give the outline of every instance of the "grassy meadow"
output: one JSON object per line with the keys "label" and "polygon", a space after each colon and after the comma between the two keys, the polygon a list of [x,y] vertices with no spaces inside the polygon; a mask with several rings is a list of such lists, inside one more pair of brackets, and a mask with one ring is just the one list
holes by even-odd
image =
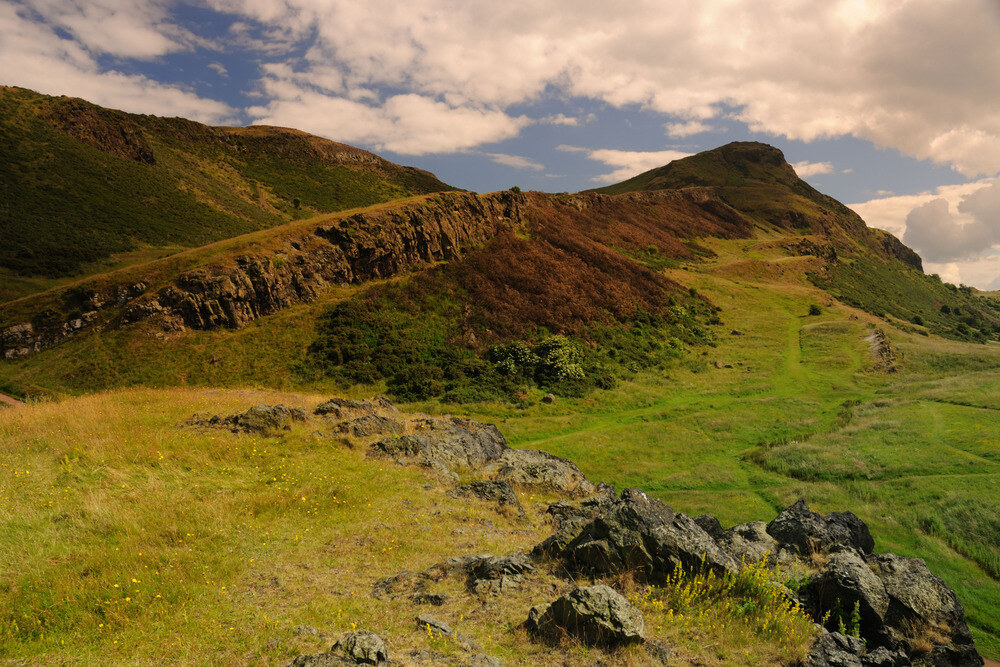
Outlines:
{"label": "grassy meadow", "polygon": [[[350,295],[351,287],[252,324],[242,331],[186,332],[174,340],[112,332],[77,339],[39,356],[0,367],[0,380],[43,386],[72,395],[91,372],[105,386],[190,384],[189,389],[136,389],[37,403],[24,409],[0,411],[0,646],[0,658],[26,658],[29,663],[151,662],[283,664],[298,652],[318,652],[353,624],[385,634],[392,647],[450,649],[414,630],[411,607],[386,605],[369,597],[371,581],[463,553],[503,553],[535,544],[549,529],[533,510],[545,499],[522,496],[530,517],[521,522],[447,497],[418,471],[365,460],[360,451],[313,438],[308,427],[267,439],[178,428],[194,412],[226,414],[264,401],[311,407],[328,395],[371,395],[383,386],[338,389],[325,379],[305,382],[291,369],[304,361],[318,310]],[[817,511],[852,510],[870,524],[877,550],[920,557],[958,593],[983,656],[1000,659],[1000,418],[1000,346],[948,340],[839,304],[805,278],[809,258],[789,258],[757,240],[711,241],[716,260],[666,268],[667,277],[704,295],[723,310],[712,330],[718,345],[696,347],[660,369],[639,372],[614,389],[543,404],[538,390],[522,401],[456,405],[428,402],[403,407],[433,413],[451,412],[497,423],[513,446],[539,448],[571,459],[593,480],[640,487],[682,512],[716,514],[724,525],[770,518],[801,496]],[[749,634],[720,631],[735,622],[731,613],[705,603],[684,626],[657,605],[678,593],[637,589],[632,590],[659,635],[702,664],[764,664],[802,651]],[[531,605],[552,598],[556,580],[545,573],[499,605],[457,597],[444,608],[429,610],[479,641],[487,652],[513,664],[531,664],[543,649],[513,629]],[[876,371],[868,337],[875,326],[883,328],[896,354],[897,373]],[[593,656],[578,646],[562,646],[565,660],[584,662]],[[294,633],[299,625],[316,626],[326,637]],[[645,655],[628,653],[615,659],[641,665]],[[285,393],[244,387],[281,387]]]}

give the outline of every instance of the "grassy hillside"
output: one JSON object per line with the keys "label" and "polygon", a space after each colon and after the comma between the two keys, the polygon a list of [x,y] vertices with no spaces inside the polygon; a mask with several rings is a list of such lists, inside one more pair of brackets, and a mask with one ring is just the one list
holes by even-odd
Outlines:
{"label": "grassy hillside", "polygon": [[[413,621],[420,612],[442,619],[508,665],[586,664],[598,659],[636,666],[661,664],[640,649],[620,649],[610,654],[569,641],[557,646],[531,641],[520,625],[533,604],[571,586],[544,564],[522,585],[495,598],[466,594],[462,580],[428,581],[429,591],[447,597],[434,607],[404,599],[375,599],[372,583],[405,570],[420,571],[451,557],[473,553],[505,554],[533,546],[552,531],[543,511],[554,497],[520,492],[527,516],[508,515],[485,503],[448,497],[442,485],[425,471],[365,458],[361,440],[316,436],[316,421],[279,434],[251,435],[183,426],[193,412],[239,412],[258,402],[280,402],[312,409],[323,397],[258,391],[174,390],[116,392],[0,413],[0,658],[47,664],[71,662],[114,664],[286,664],[299,653],[322,653],[338,637],[354,629],[374,630],[387,640],[392,659],[405,661],[411,651],[422,652],[435,664],[465,664],[469,654],[451,641],[429,633]],[[676,659],[703,664],[764,664],[800,659],[812,635],[811,623],[800,615],[776,614],[764,599],[774,593],[771,583],[743,579],[752,592],[728,590],[703,580],[696,587],[682,581],[649,591],[623,579],[619,583],[646,612],[648,636],[670,643]]]}
{"label": "grassy hillside", "polygon": [[369,153],[293,130],[266,127],[212,128],[191,121],[125,114],[72,98],[43,96],[21,88],[1,87],[0,92],[0,181],[5,189],[0,208],[0,270],[3,276],[0,300],[8,300],[51,285],[54,278],[98,271],[134,261],[134,254],[196,246],[313,215],[367,205],[416,194],[452,189],[424,171],[395,165]]}

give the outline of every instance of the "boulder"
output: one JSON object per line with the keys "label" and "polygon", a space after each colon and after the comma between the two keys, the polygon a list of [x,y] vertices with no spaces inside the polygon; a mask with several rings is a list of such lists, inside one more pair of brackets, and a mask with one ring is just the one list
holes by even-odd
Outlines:
{"label": "boulder", "polygon": [[292,422],[305,421],[306,417],[305,413],[302,409],[290,407],[281,404],[275,405],[258,404],[250,408],[246,412],[233,415],[206,417],[202,415],[195,415],[188,420],[187,425],[229,429],[235,433],[256,433],[266,435],[278,430],[290,430]]}
{"label": "boulder", "polygon": [[774,566],[779,548],[777,541],[767,532],[767,525],[761,521],[756,521],[737,525],[730,529],[724,531],[716,540],[720,547],[740,565],[757,563],[766,559],[769,566]]}
{"label": "boulder", "polygon": [[863,554],[871,554],[874,548],[874,541],[866,524],[851,512],[837,512],[824,515],[809,510],[804,500],[800,500],[783,511],[767,525],[767,531],[781,546],[796,551],[799,555],[804,556],[819,552],[825,553],[839,549],[852,548]]}
{"label": "boulder", "polygon": [[525,574],[533,570],[533,566],[525,555],[521,553],[514,553],[504,557],[490,556],[480,557],[478,561],[470,563],[466,570],[468,574],[467,587],[471,592],[481,595],[497,595],[517,586],[523,581]]}
{"label": "boulder", "polygon": [[737,571],[737,565],[693,519],[668,507],[637,489],[626,489],[613,505],[584,526],[581,532],[560,553],[572,571],[601,574],[632,571],[649,580],[662,581],[679,566],[690,572],[706,568],[720,574]]}
{"label": "boulder", "polygon": [[348,659],[352,660],[357,664],[380,665],[388,662],[388,656],[385,645],[381,637],[373,632],[365,631],[355,631],[338,640],[331,648],[331,652],[341,651]]}
{"label": "boulder", "polygon": [[597,585],[577,588],[549,604],[538,606],[530,611],[526,626],[531,632],[542,637],[557,640],[565,633],[575,636],[586,644],[613,647],[645,642],[644,619],[640,611],[630,604],[627,599],[606,585]]}
{"label": "boulder", "polygon": [[806,667],[901,667],[911,663],[903,652],[892,653],[882,646],[869,653],[863,639],[844,635],[838,632],[825,633],[814,643],[806,660]]}
{"label": "boulder", "polygon": [[486,469],[497,479],[504,480],[516,486],[563,492],[574,497],[588,496],[595,493],[596,487],[588,481],[576,465],[568,460],[539,450],[517,449],[506,448],[503,452],[500,460]]}
{"label": "boulder", "polygon": [[725,532],[719,521],[714,515],[708,514],[702,514],[697,516],[693,517],[694,522],[700,526],[704,531],[717,541],[722,538]]}
{"label": "boulder", "polygon": [[454,419],[448,420],[428,419],[418,423],[420,431],[396,438],[387,438],[374,443],[369,450],[369,456],[383,456],[413,462],[419,462],[427,460],[438,461],[450,470],[478,470],[495,461],[499,461],[507,447],[506,442],[495,425],[482,425],[473,421]]}
{"label": "boulder", "polygon": [[398,435],[402,433],[404,428],[403,423],[397,420],[377,415],[366,415],[339,423],[333,429],[333,433],[351,435],[355,437],[366,437],[375,436]]}
{"label": "boulder", "polygon": [[860,635],[873,647],[885,647],[891,652],[903,650],[915,664],[977,666],[982,664],[964,617],[964,610],[953,592],[941,579],[930,572],[923,560],[886,554],[863,557],[853,551],[841,551],[831,555],[825,570],[811,580],[804,593],[807,605],[818,619],[830,611],[829,625],[849,624],[850,615],[856,604],[860,613]]}

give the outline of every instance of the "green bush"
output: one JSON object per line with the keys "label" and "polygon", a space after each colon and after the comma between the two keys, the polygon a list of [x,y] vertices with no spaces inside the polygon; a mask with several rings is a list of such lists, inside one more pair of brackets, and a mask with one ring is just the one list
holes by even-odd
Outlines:
{"label": "green bush", "polygon": [[811,316],[817,316],[822,314],[822,310],[820,306],[816,304],[810,304],[808,314]]}
{"label": "green bush", "polygon": [[418,364],[406,368],[390,378],[387,384],[387,389],[394,398],[404,402],[425,400],[441,396],[445,391],[445,386],[443,381],[444,373],[440,367],[422,364]]}

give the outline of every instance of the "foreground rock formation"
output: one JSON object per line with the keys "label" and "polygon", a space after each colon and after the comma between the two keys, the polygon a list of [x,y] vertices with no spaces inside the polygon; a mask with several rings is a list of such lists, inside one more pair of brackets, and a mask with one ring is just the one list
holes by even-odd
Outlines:
{"label": "foreground rock formation", "polygon": [[[824,626],[807,662],[814,667],[830,665],[952,665],[974,667],[983,664],[965,621],[964,610],[952,590],[919,559],[874,553],[874,540],[866,524],[851,512],[816,513],[800,499],[768,523],[752,522],[725,529],[711,514],[690,518],[637,489],[625,489],[620,495],[607,485],[593,485],[572,462],[540,451],[511,449],[497,428],[470,420],[401,414],[386,398],[369,401],[334,399],[319,406],[310,418],[297,408],[261,405],[232,416],[192,419],[188,425],[256,432],[284,428],[294,420],[310,420],[319,428],[313,436],[343,442],[344,433],[368,442],[367,456],[423,467],[440,480],[449,495],[492,504],[499,511],[524,516],[515,489],[543,490],[565,498],[549,505],[545,514],[556,530],[527,553],[460,555],[417,572],[405,572],[374,582],[372,595],[391,604],[442,605],[448,597],[430,590],[429,584],[451,578],[462,582],[465,593],[486,600],[506,595],[543,571],[557,572],[576,585],[554,599],[525,611],[527,631],[544,642],[572,637],[587,644],[613,648],[645,643],[643,614],[607,583],[622,575],[656,584],[672,576],[702,572],[724,579],[763,560],[772,571],[786,599]],[[295,665],[380,664],[388,658],[380,637],[357,633],[338,642],[328,654],[298,657]],[[469,653],[480,649],[474,640],[454,633],[448,624],[424,614],[420,623],[436,628]],[[805,583],[796,594],[780,585],[781,572],[806,572]],[[353,428],[360,425],[391,424],[392,435],[384,438],[378,428]],[[670,650],[652,642],[649,655],[669,655]],[[459,474],[479,478],[459,485]],[[579,579],[597,580],[593,586],[578,586]]]}

